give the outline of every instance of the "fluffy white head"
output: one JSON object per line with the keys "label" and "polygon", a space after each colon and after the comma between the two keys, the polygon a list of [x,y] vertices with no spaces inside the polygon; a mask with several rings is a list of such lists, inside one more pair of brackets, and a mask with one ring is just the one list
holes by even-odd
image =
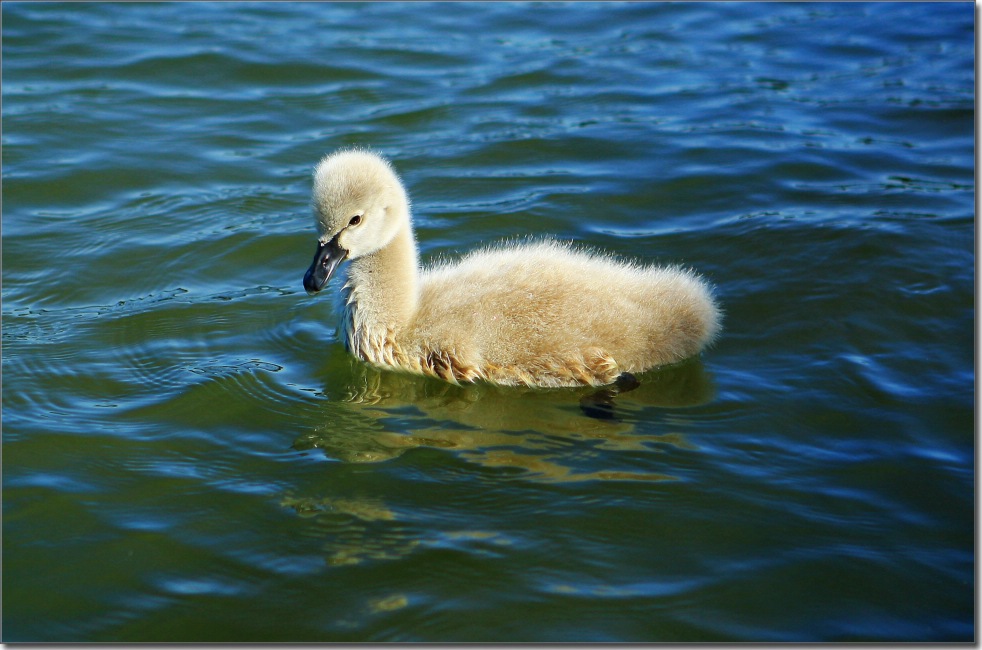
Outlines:
{"label": "fluffy white head", "polygon": [[338,245],[347,252],[349,260],[370,254],[386,246],[402,228],[409,225],[409,200],[397,173],[384,158],[372,152],[355,149],[349,149],[332,153],[321,160],[314,172],[313,193],[313,209],[321,243],[326,243],[336,237]]}

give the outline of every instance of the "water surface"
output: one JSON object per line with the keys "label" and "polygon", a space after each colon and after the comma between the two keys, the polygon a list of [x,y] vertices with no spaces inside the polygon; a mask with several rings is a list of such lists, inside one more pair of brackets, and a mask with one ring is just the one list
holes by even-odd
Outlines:
{"label": "water surface", "polygon": [[[5,641],[969,641],[974,635],[974,98],[972,3],[614,4],[3,3],[3,628]],[[503,237],[551,235],[647,262],[691,264],[713,283],[725,311],[724,336],[699,359],[642,375],[642,388],[618,397],[616,420],[585,418],[578,401],[587,391],[466,387],[369,369],[344,353],[332,299],[306,297],[300,281],[314,249],[309,175],[322,154],[355,143],[389,155],[409,186],[423,261],[450,256]]]}

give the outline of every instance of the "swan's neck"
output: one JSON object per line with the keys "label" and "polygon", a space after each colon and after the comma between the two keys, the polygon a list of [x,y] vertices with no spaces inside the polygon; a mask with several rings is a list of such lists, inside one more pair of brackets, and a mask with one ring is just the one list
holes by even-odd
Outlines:
{"label": "swan's neck", "polygon": [[345,287],[345,310],[343,322],[345,344],[352,353],[375,363],[392,363],[393,346],[398,336],[412,321],[418,307],[418,253],[410,224],[407,222],[390,243],[375,253],[357,259],[351,262]]}

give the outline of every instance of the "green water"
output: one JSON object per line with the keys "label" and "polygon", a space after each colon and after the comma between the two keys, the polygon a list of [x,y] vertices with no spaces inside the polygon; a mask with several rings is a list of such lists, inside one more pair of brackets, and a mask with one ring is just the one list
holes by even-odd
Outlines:
{"label": "green water", "polygon": [[[3,641],[969,641],[974,639],[974,9],[972,3],[614,4],[3,3],[2,423],[3,427]],[[424,263],[506,237],[550,235],[646,262],[690,264],[712,282],[725,312],[723,336],[698,360],[641,375],[641,388],[616,398],[616,420],[589,418],[579,406],[588,389],[543,391],[467,386],[373,370],[350,358],[338,340],[337,281],[314,299],[300,285],[317,236],[309,210],[310,173],[322,154],[356,143],[390,156],[408,186]]]}

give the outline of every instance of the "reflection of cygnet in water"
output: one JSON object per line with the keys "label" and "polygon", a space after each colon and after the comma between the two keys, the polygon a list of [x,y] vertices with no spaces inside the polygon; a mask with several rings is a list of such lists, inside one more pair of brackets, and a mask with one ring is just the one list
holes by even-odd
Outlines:
{"label": "reflection of cygnet in water", "polygon": [[342,261],[351,260],[343,295],[342,337],[349,353],[378,366],[434,376],[455,383],[481,381],[499,385],[552,387],[613,384],[623,373],[638,373],[693,357],[709,344],[720,330],[720,313],[709,286],[692,270],[627,263],[552,241],[500,245],[476,251],[459,260],[420,270],[406,190],[390,164],[378,155],[360,150],[343,150],[323,158],[314,173],[313,206],[320,238],[313,262],[304,277],[304,288],[312,294],[322,290]]}
{"label": "reflection of cygnet in water", "polygon": [[[644,374],[637,388],[618,397],[617,418],[606,420],[584,417],[579,400],[596,392],[595,388],[551,390],[499,387],[486,384],[454,385],[434,379],[384,371],[351,361],[352,382],[346,394],[328,395],[337,401],[324,402],[324,425],[294,441],[297,450],[319,449],[330,458],[349,462],[379,462],[398,457],[412,448],[452,449],[459,457],[486,467],[514,467],[542,480],[559,481],[598,479],[652,480],[670,478],[660,474],[618,470],[616,453],[600,457],[609,470],[597,472],[598,451],[634,451],[691,446],[677,429],[654,434],[636,431],[635,421],[652,421],[651,413],[641,414],[652,407],[680,409],[706,403],[713,398],[713,385],[698,358]],[[577,469],[577,460],[586,461],[582,471]]]}

